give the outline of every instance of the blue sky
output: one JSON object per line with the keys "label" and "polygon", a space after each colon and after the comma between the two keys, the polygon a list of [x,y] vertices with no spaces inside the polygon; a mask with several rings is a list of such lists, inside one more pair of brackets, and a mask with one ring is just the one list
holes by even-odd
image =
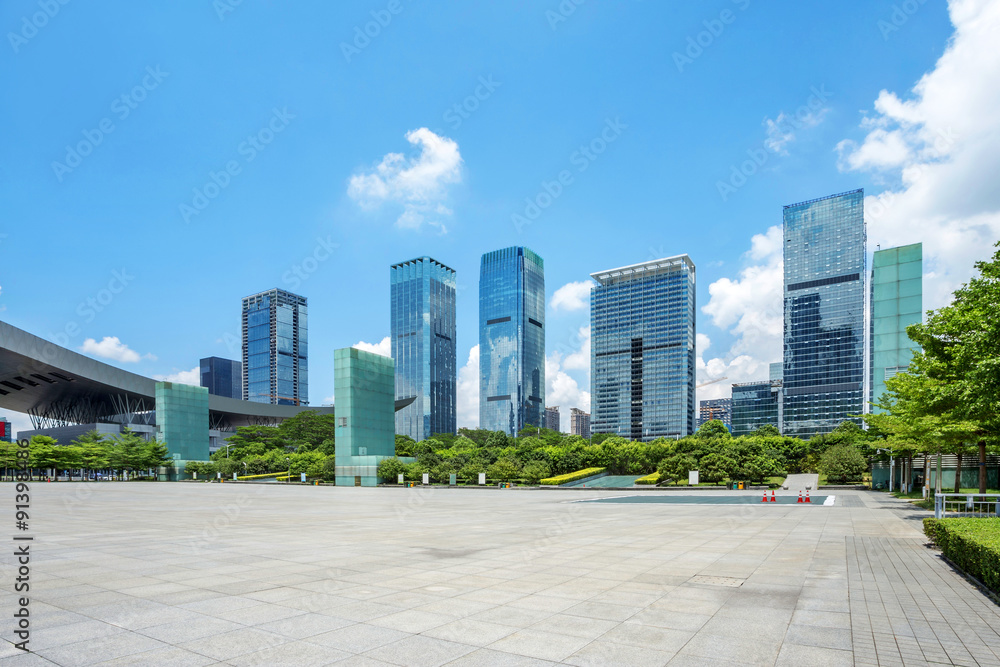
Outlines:
{"label": "blue sky", "polygon": [[[309,297],[311,403],[320,404],[333,394],[333,350],[361,342],[378,345],[388,333],[389,264],[427,254],[457,269],[459,285],[459,367],[465,367],[478,340],[478,268],[483,251],[524,244],[545,258],[548,295],[604,269],[687,252],[697,264],[701,375],[745,379],[780,357],[780,320],[751,321],[766,309],[740,294],[776,296],[753,281],[775,270],[772,227],[781,223],[781,205],[856,188],[897,194],[883,237],[873,222],[870,237],[899,243],[923,240],[911,224],[912,166],[949,163],[980,134],[996,136],[987,114],[928,158],[929,136],[964,113],[944,110],[914,85],[951,51],[980,62],[961,91],[996,87],[995,59],[972,57],[988,46],[981,34],[996,25],[996,2],[968,1],[914,3],[908,15],[887,1],[820,3],[715,0],[697,3],[529,1],[502,3],[380,1],[284,4],[258,0],[172,3],[9,0],[0,9],[0,70],[6,90],[0,109],[5,135],[0,156],[0,191],[5,211],[1,228],[0,318],[143,375],[178,376],[209,354],[237,358],[240,297],[277,286]],[[587,312],[579,286],[563,290],[548,311],[549,403],[587,407]],[[936,218],[942,239],[956,233],[953,225],[998,210],[984,183],[980,208],[954,205]],[[947,262],[982,256],[998,223],[989,217],[981,235],[927,271],[958,280]],[[757,156],[752,175],[731,181],[732,169]],[[460,409],[460,425],[473,425],[474,401]],[[536,217],[525,199],[545,204]],[[475,380],[467,369],[463,387],[472,391]]]}

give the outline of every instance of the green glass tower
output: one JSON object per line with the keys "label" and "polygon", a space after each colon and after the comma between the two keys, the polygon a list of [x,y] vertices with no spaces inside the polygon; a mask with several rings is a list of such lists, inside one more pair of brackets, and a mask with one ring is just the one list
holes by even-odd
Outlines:
{"label": "green glass tower", "polygon": [[155,401],[157,432],[157,439],[165,443],[174,461],[175,468],[180,472],[187,461],[207,461],[209,457],[209,394],[207,388],[168,382],[157,382],[155,386]]}
{"label": "green glass tower", "polygon": [[871,361],[870,400],[877,402],[886,389],[885,381],[898,373],[906,370],[917,345],[907,336],[906,327],[922,322],[922,244],[916,244],[876,251],[874,255],[871,290]]}
{"label": "green glass tower", "polygon": [[335,412],[336,416],[335,474],[337,486],[377,486],[377,466],[382,460],[395,455],[395,368],[391,358],[352,348],[345,348],[334,351]]}

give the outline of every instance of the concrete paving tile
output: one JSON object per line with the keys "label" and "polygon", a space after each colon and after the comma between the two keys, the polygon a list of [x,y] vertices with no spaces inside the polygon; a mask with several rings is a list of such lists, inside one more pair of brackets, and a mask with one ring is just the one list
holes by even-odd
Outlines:
{"label": "concrete paving tile", "polygon": [[785,636],[785,643],[824,648],[837,649],[849,651],[853,649],[850,631],[845,629],[800,625],[790,625]]}
{"label": "concrete paving tile", "polygon": [[679,654],[687,654],[715,659],[720,662],[740,661],[758,665],[771,664],[776,660],[781,645],[780,641],[773,642],[750,639],[737,639],[724,635],[714,635],[706,633],[699,633],[678,651]]}
{"label": "concrete paving tile", "polygon": [[667,664],[675,654],[672,652],[662,651],[650,648],[625,645],[599,640],[589,644],[566,659],[565,663],[582,667],[604,667],[608,665],[628,665],[632,667],[660,667]]}
{"label": "concrete paving tile", "polygon": [[786,643],[782,647],[774,667],[800,667],[807,665],[818,667],[853,667],[855,663],[854,657],[850,651],[839,650],[809,646],[804,646]]}
{"label": "concrete paving tile", "polygon": [[479,649],[448,663],[448,667],[548,667],[564,663],[558,663],[520,655],[487,649]]}
{"label": "concrete paving tile", "polygon": [[368,624],[390,628],[409,633],[417,634],[456,620],[456,616],[413,610],[407,610],[372,619]]}
{"label": "concrete paving tile", "polygon": [[587,601],[568,608],[563,612],[566,614],[621,622],[626,620],[639,611],[636,608],[623,605],[615,605],[597,602],[591,602]]}
{"label": "concrete paving tile", "polygon": [[539,659],[558,662],[564,660],[590,642],[591,640],[559,634],[542,632],[527,629],[516,632],[487,646],[492,649]]}
{"label": "concrete paving tile", "polygon": [[692,631],[697,631],[713,617],[706,615],[689,613],[682,611],[674,611],[658,608],[652,608],[641,611],[629,620],[640,624],[677,630]]}
{"label": "concrete paving tile", "polygon": [[620,623],[618,621],[608,620],[565,614],[554,614],[531,626],[530,630],[563,634],[576,637],[595,639]]}
{"label": "concrete paving tile", "polygon": [[410,636],[410,634],[392,629],[359,623],[310,637],[308,641],[351,653],[359,654],[400,640]]}
{"label": "concrete paving tile", "polygon": [[229,659],[226,664],[236,667],[321,667],[337,663],[352,656],[351,654],[331,647],[316,644],[305,641],[295,641],[275,647],[264,648]]}
{"label": "concrete paving tile", "polygon": [[277,634],[292,640],[301,640],[354,624],[353,621],[342,619],[327,615],[306,612],[301,614],[255,625],[258,629]]}
{"label": "concrete paving tile", "polygon": [[364,655],[397,665],[419,667],[438,667],[476,650],[474,646],[467,645],[424,636],[412,636],[396,642],[369,651]]}
{"label": "concrete paving tile", "polygon": [[79,667],[113,659],[167,647],[163,642],[125,632],[103,637],[99,642],[89,639],[75,643],[42,649],[35,649],[39,655],[63,667]]}
{"label": "concrete paving tile", "polygon": [[156,626],[147,627],[140,630],[139,634],[170,644],[179,644],[192,641],[210,636],[219,635],[245,627],[233,622],[206,616],[194,619],[188,618]]}
{"label": "concrete paving tile", "polygon": [[218,613],[216,617],[245,625],[258,625],[269,622],[293,617],[305,614],[305,611],[273,604],[264,603],[262,604],[226,612]]}
{"label": "concrete paving tile", "polygon": [[202,667],[206,665],[219,664],[213,658],[172,646],[165,647],[108,660],[104,662],[95,663],[95,667],[147,667],[151,665],[158,667]]}
{"label": "concrete paving tile", "polygon": [[851,630],[851,614],[840,612],[822,612],[811,610],[797,610],[793,615],[791,621],[793,624],[846,629]]}
{"label": "concrete paving tile", "polygon": [[486,646],[517,631],[516,627],[463,618],[423,632],[424,636],[475,646]]}
{"label": "concrete paving tile", "polygon": [[230,660],[248,653],[277,647],[290,642],[287,638],[255,628],[242,628],[220,634],[216,634],[180,644],[179,646],[188,650],[220,660]]}
{"label": "concrete paving tile", "polygon": [[696,635],[694,631],[677,630],[643,625],[632,621],[621,624],[610,630],[600,638],[605,641],[660,650],[668,652],[677,652],[689,642]]}

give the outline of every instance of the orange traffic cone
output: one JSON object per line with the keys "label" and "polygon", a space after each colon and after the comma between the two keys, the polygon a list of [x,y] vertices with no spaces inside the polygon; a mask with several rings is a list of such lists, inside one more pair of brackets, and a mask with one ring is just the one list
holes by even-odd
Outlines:
{"label": "orange traffic cone", "polygon": [[802,492],[800,489],[799,497],[797,501],[797,503],[802,503],[804,502],[802,494]]}
{"label": "orange traffic cone", "polygon": [[767,503],[768,501],[766,491],[766,489],[763,493],[762,503]]}
{"label": "orange traffic cone", "polygon": [[775,492],[772,488],[772,494],[770,502],[776,502]]}
{"label": "orange traffic cone", "polygon": [[807,488],[806,492],[805,503],[811,503],[811,501],[809,495],[809,491]]}

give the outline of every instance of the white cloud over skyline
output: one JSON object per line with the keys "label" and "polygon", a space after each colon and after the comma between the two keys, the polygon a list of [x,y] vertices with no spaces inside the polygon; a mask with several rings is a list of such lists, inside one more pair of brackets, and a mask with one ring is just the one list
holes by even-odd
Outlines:
{"label": "white cloud over skyline", "polygon": [[380,341],[374,344],[360,341],[351,347],[376,354],[387,357],[392,357],[391,346],[391,337],[387,336]]}
{"label": "white cloud over skyline", "polygon": [[200,386],[200,367],[196,365],[193,369],[184,371],[178,371],[174,373],[165,375],[153,375],[154,379],[160,381],[177,383],[196,386]]}
{"label": "white cloud over skyline", "polygon": [[553,310],[576,311],[584,309],[589,309],[590,303],[590,295],[592,287],[596,284],[591,280],[571,282],[561,287],[554,292],[550,302],[550,306]]}
{"label": "white cloud over skyline", "polygon": [[122,363],[136,363],[143,359],[156,360],[155,356],[151,354],[141,355],[127,346],[117,336],[106,336],[99,342],[92,338],[87,338],[79,349],[84,353]]}

